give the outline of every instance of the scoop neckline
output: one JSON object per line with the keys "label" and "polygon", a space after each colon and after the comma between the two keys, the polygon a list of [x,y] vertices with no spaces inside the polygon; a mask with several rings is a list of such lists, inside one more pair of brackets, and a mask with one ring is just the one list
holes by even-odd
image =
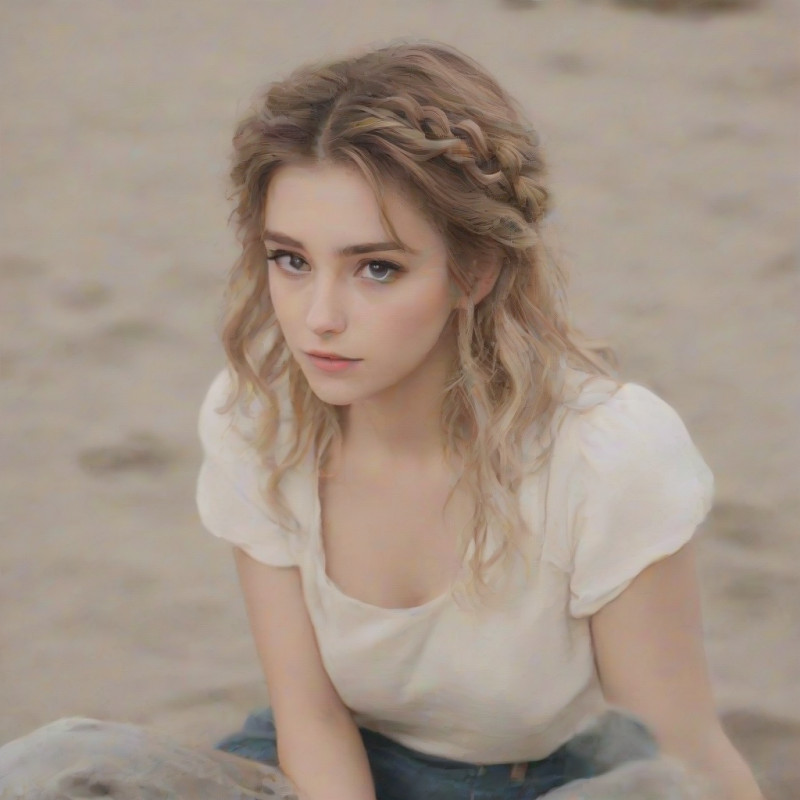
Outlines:
{"label": "scoop neckline", "polygon": [[314,566],[323,584],[330,590],[345,601],[374,613],[381,613],[394,616],[412,616],[421,614],[432,610],[450,599],[453,595],[457,580],[444,592],[421,604],[412,606],[386,607],[364,601],[345,592],[329,575],[327,571],[327,562],[322,533],[322,523],[321,504],[319,488],[319,473],[313,460],[311,469],[313,493],[313,506],[314,512],[311,535],[312,541],[312,553],[314,557]]}

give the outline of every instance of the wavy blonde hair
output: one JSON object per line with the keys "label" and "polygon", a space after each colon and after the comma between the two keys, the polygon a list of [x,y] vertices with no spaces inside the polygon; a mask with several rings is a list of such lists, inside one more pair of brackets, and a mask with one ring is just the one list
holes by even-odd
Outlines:
{"label": "wavy blonde hair", "polygon": [[[537,135],[511,97],[476,63],[450,46],[426,41],[395,43],[348,58],[307,66],[268,86],[236,129],[231,175],[235,205],[233,215],[243,249],[230,275],[222,338],[236,386],[228,407],[247,399],[258,399],[257,442],[268,476],[266,498],[290,530],[299,528],[280,490],[283,477],[314,451],[318,470],[323,468],[332,445],[342,434],[336,409],[318,400],[289,354],[275,317],[268,290],[266,252],[262,237],[267,187],[275,171],[286,165],[324,162],[356,168],[372,186],[380,205],[382,187],[390,185],[417,201],[448,243],[448,266],[454,285],[467,296],[487,265],[501,263],[497,281],[487,298],[454,311],[459,356],[445,390],[442,417],[448,452],[464,465],[460,482],[471,490],[476,506],[473,530],[464,533],[463,548],[474,545],[468,564],[471,586],[487,588],[489,569],[517,549],[518,533],[525,528],[517,492],[524,476],[546,464],[552,446],[551,423],[562,398],[563,369],[568,365],[593,374],[609,374],[610,362],[602,348],[587,344],[569,325],[564,302],[564,275],[541,241],[541,223],[550,203]],[[294,424],[285,446],[278,446],[282,413],[285,427],[288,412]],[[282,408],[276,387],[285,381],[290,409]],[[488,530],[499,533],[500,546],[490,548]],[[395,235],[384,209],[384,224]]]}

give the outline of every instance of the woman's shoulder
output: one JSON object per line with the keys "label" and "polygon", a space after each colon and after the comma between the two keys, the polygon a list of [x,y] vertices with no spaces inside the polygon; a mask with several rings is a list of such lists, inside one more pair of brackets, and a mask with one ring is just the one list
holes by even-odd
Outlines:
{"label": "woman's shoulder", "polygon": [[707,507],[713,494],[713,476],[678,412],[654,392],[640,384],[574,373],[567,380],[561,417],[556,423],[550,469],[550,479],[573,499],[593,497],[628,496],[642,506],[657,496],[666,500],[671,492],[686,493],[697,498],[700,505]]}
{"label": "woman's shoulder", "polygon": [[552,500],[565,513],[559,536],[549,543],[549,557],[571,575],[571,613],[576,616],[588,616],[621,591],[647,564],[674,552],[690,538],[712,505],[714,477],[695,445],[681,417],[673,407],[654,392],[638,383],[583,379],[576,384],[583,387],[566,403],[563,424],[555,445],[551,476]]}
{"label": "woman's shoulder", "polygon": [[[259,432],[269,407],[252,387],[239,384],[240,378],[227,366],[215,376],[201,404],[198,421],[198,433],[205,452],[233,457],[254,457],[258,448]],[[284,401],[285,389],[282,381],[274,385],[277,406],[274,413],[279,417],[279,438],[282,443],[285,438],[291,421],[283,418],[281,410],[287,406]]]}
{"label": "woman's shoulder", "polygon": [[620,381],[610,377],[571,370],[564,379],[561,425],[565,426],[579,444],[591,448],[607,448],[609,457],[626,453],[618,446],[623,443],[635,446],[674,446],[691,439],[680,415],[671,405],[650,389],[638,383]]}
{"label": "woman's shoulder", "polygon": [[198,433],[205,452],[220,455],[225,452],[238,455],[247,455],[252,448],[255,435],[255,421],[258,411],[258,404],[253,397],[248,404],[246,398],[236,397],[236,385],[234,376],[229,368],[224,368],[214,378],[201,404],[198,421]]}
{"label": "woman's shoulder", "polygon": [[[257,560],[277,566],[296,565],[302,543],[289,535],[290,529],[297,528],[307,530],[313,522],[314,506],[311,495],[315,489],[312,472],[305,463],[285,471],[281,480],[280,497],[276,498],[267,491],[271,472],[288,439],[287,426],[280,425],[277,439],[266,458],[260,445],[262,427],[269,405],[246,386],[238,387],[236,375],[226,368],[215,376],[201,404],[198,426],[203,453],[196,494],[198,510],[205,526],[211,533],[240,547]],[[283,390],[276,385],[277,413],[286,406],[281,399]]]}

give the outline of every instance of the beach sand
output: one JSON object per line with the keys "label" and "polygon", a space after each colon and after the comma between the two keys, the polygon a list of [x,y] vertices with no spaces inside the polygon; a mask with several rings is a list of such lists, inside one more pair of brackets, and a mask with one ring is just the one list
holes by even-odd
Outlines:
{"label": "beach sand", "polygon": [[0,459],[0,743],[64,716],[87,716],[149,725],[185,744],[206,744],[240,724],[246,711],[267,701],[227,549],[201,529],[193,503],[199,456],[195,427],[198,404],[223,360],[215,332],[224,277],[237,252],[228,217],[226,173],[231,129],[257,87],[308,59],[399,36],[427,36],[452,42],[488,66],[522,102],[542,136],[551,169],[559,245],[572,276],[574,318],[582,327],[616,345],[626,377],[649,386],[676,407],[717,477],[717,503],[699,537],[709,659],[722,718],[773,800],[800,797],[800,491],[798,332],[798,7],[790,0],[767,0],[746,10],[704,14],[656,13],[626,5],[587,1],[407,0],[403,3],[248,0],[119,3],[6,0],[0,6],[0,392],[3,432]]}

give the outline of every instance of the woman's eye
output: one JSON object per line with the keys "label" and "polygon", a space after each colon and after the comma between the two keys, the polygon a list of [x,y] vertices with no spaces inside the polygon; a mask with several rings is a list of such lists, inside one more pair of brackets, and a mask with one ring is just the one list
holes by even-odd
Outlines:
{"label": "woman's eye", "polygon": [[266,260],[275,262],[278,266],[288,272],[301,272],[307,264],[305,260],[296,254],[282,251],[268,251]]}
{"label": "woman's eye", "polygon": [[400,267],[390,262],[384,261],[368,261],[362,268],[363,273],[370,279],[377,282],[384,283],[390,282],[396,278],[396,274],[400,271]]}

